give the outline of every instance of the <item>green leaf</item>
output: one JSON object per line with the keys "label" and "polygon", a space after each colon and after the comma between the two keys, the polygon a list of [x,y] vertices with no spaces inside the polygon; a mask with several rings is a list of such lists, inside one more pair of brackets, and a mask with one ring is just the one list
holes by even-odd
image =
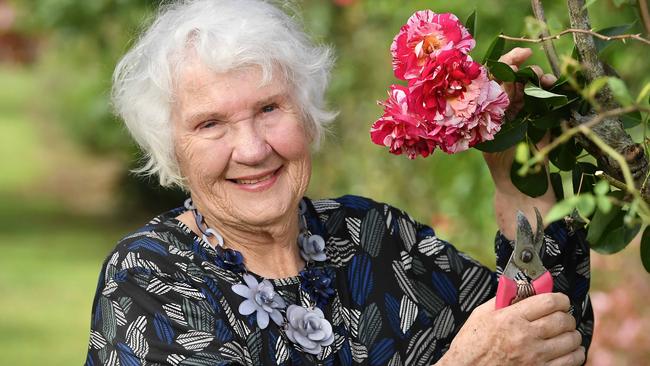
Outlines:
{"label": "green leaf", "polygon": [[516,76],[514,72],[511,67],[504,63],[496,61],[488,61],[487,65],[491,74],[499,80],[508,82],[512,82],[516,80]]}
{"label": "green leaf", "polygon": [[531,67],[525,67],[515,72],[515,73],[517,80],[518,81],[524,83],[530,82],[534,84],[539,85],[540,84],[539,79],[537,75]]}
{"label": "green leaf", "polygon": [[545,223],[550,223],[562,219],[562,218],[571,214],[575,208],[578,201],[578,196],[572,196],[568,198],[560,201],[553,206],[549,211],[544,219]]}
{"label": "green leaf", "polygon": [[[597,33],[602,34],[606,36],[614,36],[623,34],[627,32],[635,23],[630,23],[632,24],[627,24],[623,25],[610,27],[602,29],[596,31]],[[594,37],[594,41],[597,49],[600,54],[614,41],[608,41],[598,38]]]}
{"label": "green leaf", "polygon": [[548,189],[548,181],[546,169],[543,165],[539,165],[530,169],[526,175],[520,175],[519,171],[523,165],[518,162],[513,160],[510,175],[512,183],[523,193],[531,197],[538,197],[544,194]]}
{"label": "green leaf", "polygon": [[[594,243],[598,242],[610,223],[621,211],[621,207],[617,206],[616,208],[608,211],[598,210],[596,211],[589,224],[587,229],[588,229],[587,239],[590,243]],[[616,192],[611,195],[615,197],[622,194]],[[622,218],[621,223],[622,225]]]}
{"label": "green leaf", "polygon": [[563,171],[568,171],[572,170],[575,165],[576,161],[576,155],[574,155],[575,148],[570,145],[575,145],[574,139],[570,139],[570,140],[560,145],[549,153],[549,160],[558,168]]}
{"label": "green leaf", "polygon": [[515,161],[516,161],[522,164],[526,162],[529,159],[530,155],[530,150],[527,143],[523,141],[517,145],[515,152]]}
{"label": "green leaf", "polygon": [[474,10],[470,15],[465,22],[465,26],[468,30],[471,35],[475,38],[476,20],[477,19],[476,10]]}
{"label": "green leaf", "polygon": [[[637,97],[636,102],[637,104],[641,104],[648,95],[650,95],[650,83],[646,83]],[[650,103],[650,99],[648,102]]]}
{"label": "green leaf", "polygon": [[608,213],[612,209],[612,205],[613,205],[610,199],[605,195],[603,196],[596,196],[597,206],[598,204],[598,209],[604,213]]}
{"label": "green leaf", "polygon": [[642,263],[646,271],[650,273],[650,226],[644,230],[641,241],[640,250],[640,255]]}
{"label": "green leaf", "polygon": [[610,190],[610,186],[608,182],[605,180],[600,180],[594,187],[594,194],[598,195],[599,196],[603,196],[607,194]]}
{"label": "green leaf", "polygon": [[599,0],[588,0],[585,2],[585,6],[584,4],[583,9],[585,9],[592,5],[597,1]]}
{"label": "green leaf", "polygon": [[624,222],[625,211],[620,210],[620,211],[613,210],[606,215],[609,215],[613,212],[617,213],[608,224],[599,239],[591,242],[591,248],[602,254],[612,254],[618,252],[626,247],[632,240],[640,230],[640,224],[636,224],[630,227],[626,226]]}
{"label": "green leaf", "polygon": [[642,116],[640,112],[639,111],[635,111],[630,113],[622,115],[621,118],[622,123],[624,128],[627,129],[634,127],[638,125],[642,122]]}
{"label": "green leaf", "polygon": [[532,143],[537,144],[546,134],[548,132],[547,129],[540,129],[533,125],[529,125],[527,131],[527,136],[528,136]]}
{"label": "green leaf", "polygon": [[593,195],[588,193],[578,195],[578,200],[576,203],[576,208],[582,217],[589,217],[593,213],[596,206],[596,202]]}
{"label": "green leaf", "polygon": [[505,46],[505,39],[501,38],[502,37],[497,36],[490,45],[483,59],[482,64],[486,64],[488,60],[492,60],[497,61],[503,53]]}
{"label": "green leaf", "polygon": [[[624,225],[624,218],[627,212],[623,210],[621,206],[613,206],[609,212],[605,212],[601,210],[597,210],[588,226],[587,240],[591,244],[591,248],[602,254],[610,254],[615,253],[625,248],[636,235],[640,229],[640,224],[629,226]],[[620,191],[609,192],[607,196],[619,200],[624,196],[624,192]]]}
{"label": "green leaf", "polygon": [[616,100],[623,106],[628,106],[634,103],[634,101],[627,88],[626,84],[621,79],[614,77],[608,77],[608,84]]}
{"label": "green leaf", "polygon": [[513,146],[524,138],[528,125],[524,119],[517,119],[503,125],[500,131],[495,136],[493,140],[483,142],[474,146],[477,149],[484,152],[498,152],[503,151]]}
{"label": "green leaf", "polygon": [[577,98],[573,98],[575,99],[570,100],[568,104],[551,110],[547,112],[542,115],[531,120],[531,123],[537,127],[543,129],[548,129],[554,127],[560,126],[561,121],[566,119],[570,116],[571,108],[577,100]]}
{"label": "green leaf", "polygon": [[555,172],[557,173],[551,173],[550,176],[551,185],[554,191],[557,200],[563,200],[564,198],[564,191],[562,177],[559,173]]}
{"label": "green leaf", "polygon": [[524,19],[526,34],[531,38],[536,38],[540,36],[544,31],[548,29],[548,27],[546,23],[534,17],[530,16],[526,16]]}
{"label": "green leaf", "polygon": [[578,194],[578,188],[580,188],[580,192],[591,192],[596,182],[594,174],[599,169],[594,165],[590,163],[582,162],[578,162],[574,167],[572,172],[572,176],[573,188],[575,194]]}
{"label": "green leaf", "polygon": [[524,94],[533,98],[547,100],[549,105],[556,106],[560,106],[568,104],[568,99],[566,95],[563,95],[550,92],[538,87],[534,86],[529,86],[524,89]]}

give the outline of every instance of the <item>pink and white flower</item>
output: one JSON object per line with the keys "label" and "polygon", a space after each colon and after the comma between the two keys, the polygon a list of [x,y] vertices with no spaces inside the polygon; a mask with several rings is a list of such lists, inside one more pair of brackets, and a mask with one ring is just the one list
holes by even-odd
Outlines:
{"label": "pink and white flower", "polygon": [[419,155],[426,157],[437,147],[450,154],[466,150],[481,142],[494,139],[494,135],[500,130],[509,101],[508,96],[498,83],[490,79],[486,67],[474,61],[467,53],[476,45],[473,38],[453,14],[437,14],[426,10],[416,12],[401,29],[392,44],[393,68],[397,77],[408,81],[408,86],[392,85],[389,92],[389,98],[381,104],[384,108],[384,114],[373,125],[370,132],[372,141],[377,144],[389,147],[389,151],[394,154],[406,153],[412,159]]}
{"label": "pink and white flower", "polygon": [[423,117],[413,112],[410,106],[409,97],[410,93],[408,88],[400,85],[391,85],[388,98],[385,102],[381,103],[384,107],[384,115],[373,124],[370,132],[372,141],[376,144],[388,147],[390,152],[397,155],[404,153],[408,154],[409,158],[414,159],[417,155],[428,156],[434,149],[436,144],[433,138],[433,134],[430,130],[431,125],[426,123]]}
{"label": "pink and white flower", "polygon": [[435,58],[440,52],[451,49],[456,49],[466,54],[474,48],[475,42],[468,30],[463,26],[455,15],[450,13],[437,14],[430,10],[423,10],[413,14],[395,37],[391,46],[391,52],[393,59],[393,69],[397,78],[404,80],[417,78],[429,60]]}

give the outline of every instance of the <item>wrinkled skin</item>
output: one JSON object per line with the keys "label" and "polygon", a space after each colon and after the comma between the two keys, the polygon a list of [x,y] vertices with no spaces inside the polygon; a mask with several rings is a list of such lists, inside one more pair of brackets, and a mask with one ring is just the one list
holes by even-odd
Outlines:
{"label": "wrinkled skin", "polygon": [[495,302],[494,298],[475,309],[452,342],[450,349],[436,365],[440,366],[453,365],[470,365],[475,366],[486,365],[497,365],[504,366],[511,365],[550,366],[581,365],[585,359],[585,351],[581,344],[581,335],[576,329],[575,319],[567,313],[571,304],[566,294],[550,293],[533,296],[503,309],[495,310]]}

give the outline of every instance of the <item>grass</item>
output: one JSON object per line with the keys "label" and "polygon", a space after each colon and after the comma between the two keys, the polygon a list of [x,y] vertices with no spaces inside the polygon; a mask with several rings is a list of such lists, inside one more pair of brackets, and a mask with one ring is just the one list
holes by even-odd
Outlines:
{"label": "grass", "polygon": [[116,234],[100,224],[76,223],[74,219],[60,226],[39,228],[39,219],[32,221],[25,217],[26,224],[18,230],[0,236],[2,255],[0,259],[0,291],[3,295],[0,299],[0,365],[64,365],[81,364],[84,360],[88,335],[92,297],[102,260],[110,248],[111,239]]}
{"label": "grass", "polygon": [[92,298],[102,261],[120,235],[127,231],[125,225],[105,217],[94,217],[72,212],[54,198],[48,199],[47,185],[36,183],[56,169],[71,169],[71,167],[49,166],[47,157],[53,153],[50,147],[52,137],[39,128],[45,121],[38,121],[38,103],[31,103],[40,97],[38,73],[28,69],[0,67],[0,137],[0,209],[0,365],[78,365],[84,362],[88,339]]}

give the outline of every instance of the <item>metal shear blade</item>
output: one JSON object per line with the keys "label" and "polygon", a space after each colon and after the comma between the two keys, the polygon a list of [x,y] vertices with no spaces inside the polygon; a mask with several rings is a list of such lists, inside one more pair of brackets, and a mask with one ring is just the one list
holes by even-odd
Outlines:
{"label": "metal shear blade", "polygon": [[[520,210],[517,214],[517,230],[514,249],[499,281],[496,299],[496,309],[505,307],[524,298],[535,294],[551,292],[553,288],[553,282],[552,277],[543,265],[539,255],[544,240],[542,219],[539,211],[535,208],[537,223],[536,235],[533,235],[531,226],[525,216]],[[530,281],[516,281],[516,275],[521,272],[530,278]]]}
{"label": "metal shear blade", "polygon": [[507,265],[504,271],[504,275],[514,279],[518,271],[522,272],[533,280],[542,275],[546,270],[539,256],[540,251],[544,240],[543,229],[543,223],[540,212],[535,208],[537,223],[536,235],[533,235],[531,226],[524,214],[520,210],[517,214],[517,230],[515,243],[513,252]]}

